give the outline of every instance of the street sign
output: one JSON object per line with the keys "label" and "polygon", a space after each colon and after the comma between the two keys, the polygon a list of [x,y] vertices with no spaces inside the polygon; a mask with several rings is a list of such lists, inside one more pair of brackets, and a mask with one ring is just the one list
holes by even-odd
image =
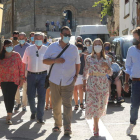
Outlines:
{"label": "street sign", "polygon": [[3,4],[0,3],[0,35],[1,33],[2,23],[3,11]]}

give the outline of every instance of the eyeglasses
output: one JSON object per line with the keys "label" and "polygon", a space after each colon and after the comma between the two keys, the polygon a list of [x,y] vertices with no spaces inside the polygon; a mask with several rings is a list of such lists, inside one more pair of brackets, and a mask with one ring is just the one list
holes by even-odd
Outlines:
{"label": "eyeglasses", "polygon": [[36,52],[36,56],[39,57],[39,54],[37,50]]}

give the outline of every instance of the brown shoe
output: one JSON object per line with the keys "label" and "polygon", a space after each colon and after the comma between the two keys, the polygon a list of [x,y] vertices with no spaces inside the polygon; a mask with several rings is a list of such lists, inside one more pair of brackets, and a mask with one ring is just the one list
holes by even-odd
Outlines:
{"label": "brown shoe", "polygon": [[70,128],[66,129],[65,128],[64,135],[68,135],[72,134],[72,132]]}

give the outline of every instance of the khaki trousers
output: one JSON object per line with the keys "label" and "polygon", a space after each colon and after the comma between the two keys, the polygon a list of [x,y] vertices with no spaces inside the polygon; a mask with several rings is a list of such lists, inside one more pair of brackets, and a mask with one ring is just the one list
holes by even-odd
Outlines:
{"label": "khaki trousers", "polygon": [[54,125],[58,127],[61,127],[62,125],[62,119],[61,106],[63,103],[63,121],[64,129],[70,128],[71,126],[72,110],[72,98],[74,87],[74,85],[75,81],[73,81],[70,85],[66,86],[57,85],[51,82],[50,81],[50,86],[52,102],[53,112],[55,123]]}
{"label": "khaki trousers", "polygon": [[[23,85],[23,89],[22,102],[22,106],[25,106],[26,108],[27,104],[27,83],[26,81]],[[20,95],[20,88],[18,88],[16,94],[15,98],[16,102],[16,104],[21,104]]]}

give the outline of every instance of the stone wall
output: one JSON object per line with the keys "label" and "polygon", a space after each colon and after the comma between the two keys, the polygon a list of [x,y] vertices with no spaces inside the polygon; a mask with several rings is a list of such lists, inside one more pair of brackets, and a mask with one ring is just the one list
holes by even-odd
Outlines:
{"label": "stone wall", "polygon": [[109,32],[110,32],[110,36],[118,36],[119,34],[119,26],[120,12],[119,14],[120,10],[119,0],[113,0],[114,6],[113,12],[113,16],[108,16],[108,24],[107,24]]}
{"label": "stone wall", "polygon": [[[98,6],[94,8],[92,6],[96,0],[87,0],[89,1],[81,0],[23,0],[15,0],[14,23],[14,30],[16,30],[23,31],[27,33],[33,31],[45,31],[46,29],[45,24],[47,20],[56,22],[58,20],[61,24],[64,19],[63,14],[62,14],[64,10],[70,10],[72,13],[72,30],[75,30],[77,25],[87,25],[85,24],[91,25],[96,24],[100,24],[100,14],[101,8],[102,7]],[[9,0],[7,5],[8,9],[9,10],[4,12],[3,30],[3,34],[7,36],[11,34],[11,8],[11,0]]]}

